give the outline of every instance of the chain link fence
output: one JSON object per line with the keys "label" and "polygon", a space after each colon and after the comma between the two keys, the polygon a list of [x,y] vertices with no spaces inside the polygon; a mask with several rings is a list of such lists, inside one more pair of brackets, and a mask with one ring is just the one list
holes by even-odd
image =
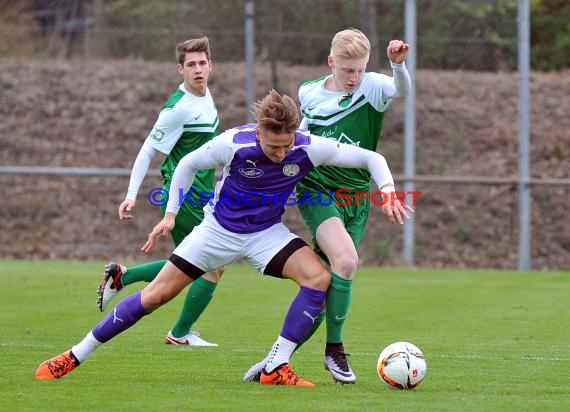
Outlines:
{"label": "chain link fence", "polygon": [[[117,58],[139,58],[148,60],[171,61],[173,44],[186,38],[208,35],[212,41],[215,60],[220,62],[244,60],[244,24],[246,0],[213,0],[202,2],[175,0],[171,1],[101,0],[84,1],[78,0],[22,1],[9,3],[0,13],[0,50],[9,55],[32,55],[46,57]],[[370,66],[386,66],[385,46],[390,39],[404,37],[404,0],[255,0],[254,6],[256,57],[261,60],[272,60],[280,64],[319,65],[326,61],[332,36],[341,28],[357,27],[366,32],[374,46]],[[417,0],[417,6],[418,68],[435,69],[459,69],[483,71],[516,70],[517,0],[452,1],[448,0]]]}
{"label": "chain link fence", "polygon": [[[0,12],[0,57],[35,59],[37,67],[62,58],[89,74],[89,61],[130,61],[132,78],[119,76],[119,67],[107,74],[117,90],[100,97],[114,105],[140,103],[141,114],[129,113],[128,126],[108,141],[102,138],[121,117],[89,113],[56,100],[31,104],[31,93],[24,83],[12,84],[8,70],[0,78],[9,101],[2,101],[0,135],[1,165],[55,166],[130,167],[162,101],[175,85],[174,44],[187,38],[206,35],[211,39],[215,70],[211,85],[222,116],[222,128],[245,122],[245,0],[192,2],[188,1],[82,0],[10,1]],[[411,44],[418,56],[415,83],[417,100],[416,171],[418,175],[517,177],[518,165],[517,0],[454,1],[444,0],[417,0],[417,44]],[[366,32],[373,45],[369,69],[391,74],[385,51],[389,39],[404,37],[404,0],[255,0],[255,96],[262,97],[271,86],[296,97],[299,83],[329,73],[326,62],[332,36],[343,28],[356,27]],[[127,238],[121,238],[114,214],[128,182],[126,178],[65,177],[65,187],[74,188],[63,196],[59,185],[34,197],[34,218],[29,219],[21,184],[30,191],[43,180],[51,181],[54,177],[0,176],[7,198],[23,200],[0,211],[0,218],[11,231],[0,250],[1,257],[104,258],[112,252],[128,259],[142,259],[133,251],[157,217],[157,212],[138,212],[147,215],[136,232],[131,228]],[[516,217],[517,192],[513,185],[417,183],[415,188],[421,192],[416,209],[416,265],[438,267],[516,267],[518,228]],[[531,129],[533,177],[568,179],[568,110],[560,103],[566,101],[570,87],[555,74],[535,73],[532,79]],[[541,269],[570,268],[570,229],[564,225],[568,185],[544,187],[533,186],[533,267]],[[401,265],[401,229],[388,227],[375,208],[361,252],[362,265]],[[397,99],[387,113],[379,150],[387,157],[395,174],[402,175],[404,102]],[[85,215],[93,224],[74,236],[67,235],[59,248],[57,230],[65,224],[66,205],[77,205],[84,198],[90,202]],[[10,139],[18,118],[17,110],[29,110],[30,120],[48,114],[52,127],[32,129],[33,139]],[[87,157],[85,145],[72,152],[76,132],[90,138],[97,156]],[[66,133],[65,161],[51,152],[50,144]],[[304,237],[308,234],[293,209],[286,214],[287,223]],[[86,93],[73,104],[89,102],[92,84],[88,79],[73,87]],[[42,85],[42,76],[54,73],[28,69],[24,60],[16,60],[35,77],[33,84]],[[71,126],[79,116],[95,118],[80,132]],[[135,82],[140,70],[149,73],[149,66],[156,75],[145,75],[143,86]],[[38,146],[47,151],[43,159],[33,155]],[[105,151],[117,150],[123,157],[104,156]],[[244,94],[236,100],[229,97],[237,88]],[[56,75],[63,78],[71,72],[58,68]],[[61,116],[67,118],[68,130],[62,127]],[[41,207],[42,197],[51,207]]]}

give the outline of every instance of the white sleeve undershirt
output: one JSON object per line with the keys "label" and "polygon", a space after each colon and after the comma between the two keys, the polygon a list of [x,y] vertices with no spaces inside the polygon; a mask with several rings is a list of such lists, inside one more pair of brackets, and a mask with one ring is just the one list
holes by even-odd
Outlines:
{"label": "white sleeve undershirt", "polygon": [[154,157],[159,151],[152,147],[147,140],[144,143],[139,152],[132,168],[127,194],[125,199],[133,200],[136,201],[137,195],[141,185],[148,171],[151,162]]}
{"label": "white sleeve undershirt", "polygon": [[217,136],[197,149],[184,156],[177,165],[172,178],[166,212],[177,214],[184,200],[180,195],[188,192],[198,171],[208,169],[214,169],[218,166],[224,166],[230,163],[233,156],[233,149],[232,140],[234,131],[230,130]]}
{"label": "white sleeve undershirt", "polygon": [[405,62],[398,64],[391,62],[391,66],[393,71],[393,76],[391,79],[392,81],[383,82],[382,87],[382,91],[384,96],[388,98],[399,96],[398,97],[404,96],[408,94],[411,88],[411,81],[409,73],[406,67]]}

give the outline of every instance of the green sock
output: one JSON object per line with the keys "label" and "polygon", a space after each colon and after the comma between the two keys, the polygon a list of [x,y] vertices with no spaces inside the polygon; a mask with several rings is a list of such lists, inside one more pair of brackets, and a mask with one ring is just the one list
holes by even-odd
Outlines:
{"label": "green sock", "polygon": [[212,298],[217,285],[217,283],[212,282],[200,277],[191,284],[185,299],[184,304],[177,321],[171,332],[174,337],[182,337],[188,334],[195,321],[196,321],[208,305]]}
{"label": "green sock", "polygon": [[351,302],[351,296],[352,280],[348,280],[340,277],[332,272],[332,281],[327,293],[326,300],[326,314],[327,336],[327,343],[341,343],[342,341],[344,323],[348,313]]}
{"label": "green sock", "polygon": [[160,260],[128,268],[126,273],[121,277],[121,282],[123,286],[126,286],[133,283],[141,281],[150,282],[156,277],[166,262],[166,260]]}
{"label": "green sock", "polygon": [[313,325],[311,329],[307,334],[304,339],[299,342],[294,351],[298,350],[303,344],[311,338],[325,319],[326,315],[325,316],[325,312],[322,312],[315,320]]}

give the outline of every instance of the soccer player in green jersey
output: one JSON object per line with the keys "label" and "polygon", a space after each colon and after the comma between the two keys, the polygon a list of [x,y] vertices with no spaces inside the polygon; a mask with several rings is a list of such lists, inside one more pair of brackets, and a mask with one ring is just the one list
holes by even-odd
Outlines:
{"label": "soccer player in green jersey", "polygon": [[[391,40],[387,48],[387,53],[393,72],[393,77],[366,71],[370,53],[370,42],[360,30],[349,29],[338,32],[332,40],[328,64],[331,70],[330,75],[302,84],[299,91],[299,98],[304,119],[302,124],[313,134],[375,151],[378,144],[385,112],[394,98],[407,95],[412,84],[404,62],[409,46],[401,40]],[[315,250],[331,265],[332,281],[327,294],[326,316],[327,334],[324,364],[335,380],[345,383],[354,383],[357,379],[347,361],[343,343],[343,327],[350,308],[352,283],[358,264],[357,248],[363,237],[370,210],[370,199],[355,199],[356,192],[370,192],[370,173],[363,169],[343,169],[336,167],[322,166],[317,168],[301,181],[296,188],[299,201],[309,193],[314,199],[321,193],[334,193],[340,188],[348,189],[352,198],[350,202],[346,200],[347,191],[343,191],[343,199],[335,199],[331,202],[299,202],[299,210],[311,233]]]}
{"label": "soccer player in green jersey", "polygon": [[[135,206],[137,194],[154,156],[159,152],[165,156],[161,169],[163,180],[164,196],[168,193],[173,173],[180,159],[213,138],[217,133],[219,118],[216,106],[208,88],[208,78],[213,68],[208,37],[186,40],[176,46],[177,69],[183,80],[179,87],[165,102],[155,124],[140,150],[132,169],[126,199],[120,204],[118,212],[120,219],[133,219],[132,211]],[[223,273],[223,267],[215,271],[207,273],[193,282],[187,294],[182,310],[176,323],[166,336],[166,343],[181,345],[186,344],[193,346],[218,346],[199,337],[199,333],[191,330],[192,326],[210,302],[219,279]],[[117,263],[111,263],[106,266],[102,283],[99,287],[97,304],[102,312],[112,298],[124,287],[135,282],[143,281],[150,282],[155,278],[167,261],[162,260],[127,268]],[[182,241],[204,218],[203,204],[204,200],[199,198],[201,193],[210,193],[214,186],[215,170],[203,170],[198,173],[192,187],[194,191],[191,199],[184,202],[176,218],[176,224],[171,233],[175,246],[179,245]],[[157,204],[161,204],[161,214],[165,213],[166,199],[155,199]]]}
{"label": "soccer player in green jersey", "polygon": [[[300,129],[307,128],[312,134],[375,151],[379,141],[384,114],[394,97],[407,95],[412,84],[404,62],[410,45],[400,40],[391,40],[387,48],[387,53],[393,72],[393,77],[366,71],[370,53],[370,42],[362,32],[356,29],[347,29],[339,32],[333,37],[328,62],[332,74],[302,84],[299,90],[299,99],[303,118]],[[352,283],[358,264],[357,248],[363,237],[369,214],[370,200],[361,198],[356,192],[370,192],[370,173],[363,169],[345,169],[332,166],[319,166],[296,185],[298,208],[311,233],[314,250],[330,265],[332,280],[326,296],[326,318],[327,332],[324,365],[335,381],[343,383],[356,383],[356,376],[348,364],[343,343],[343,328],[350,308]],[[262,360],[250,368],[243,377],[244,381],[258,380],[259,372],[266,361]],[[312,335],[325,316],[321,314],[305,341]],[[340,199],[335,192],[341,188],[345,189]],[[331,201],[327,198],[329,193],[333,195]]]}

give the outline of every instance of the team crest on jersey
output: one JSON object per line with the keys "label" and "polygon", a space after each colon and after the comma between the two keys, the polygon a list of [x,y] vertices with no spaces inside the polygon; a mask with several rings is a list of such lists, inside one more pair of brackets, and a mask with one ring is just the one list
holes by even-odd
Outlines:
{"label": "team crest on jersey", "polygon": [[283,174],[287,176],[294,176],[300,173],[300,167],[296,164],[288,164],[283,167]]}
{"label": "team crest on jersey", "polygon": [[264,173],[261,169],[251,167],[253,168],[239,168],[239,173],[243,176],[247,178],[257,178],[261,177]]}
{"label": "team crest on jersey", "polygon": [[353,95],[352,93],[348,93],[339,97],[338,102],[338,107],[342,109],[349,107],[352,102]]}

